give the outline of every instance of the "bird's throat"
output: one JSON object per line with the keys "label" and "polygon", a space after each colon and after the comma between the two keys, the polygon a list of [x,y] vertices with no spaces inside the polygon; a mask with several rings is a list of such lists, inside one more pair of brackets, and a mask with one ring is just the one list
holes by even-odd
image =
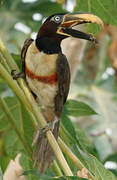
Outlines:
{"label": "bird's throat", "polygon": [[61,50],[60,43],[55,40],[57,39],[51,39],[47,37],[38,37],[36,40],[36,47],[40,50],[38,51],[42,51],[47,54],[57,54],[61,52]]}

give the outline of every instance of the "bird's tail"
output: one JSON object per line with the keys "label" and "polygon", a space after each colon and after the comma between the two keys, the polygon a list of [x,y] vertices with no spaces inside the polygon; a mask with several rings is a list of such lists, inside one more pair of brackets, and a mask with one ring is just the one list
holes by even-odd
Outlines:
{"label": "bird's tail", "polygon": [[[51,147],[52,146],[50,146],[45,134],[41,135],[37,138],[39,139],[37,140],[35,149],[33,153],[33,157],[35,164],[36,167],[38,168],[39,172],[43,173],[45,172],[47,168],[49,168],[54,159],[54,153]],[[59,127],[60,121],[58,120],[55,124],[52,132],[54,136],[56,139],[57,140],[59,133]],[[47,116],[47,112],[46,115],[46,120],[48,115],[48,118],[50,118],[50,111]]]}

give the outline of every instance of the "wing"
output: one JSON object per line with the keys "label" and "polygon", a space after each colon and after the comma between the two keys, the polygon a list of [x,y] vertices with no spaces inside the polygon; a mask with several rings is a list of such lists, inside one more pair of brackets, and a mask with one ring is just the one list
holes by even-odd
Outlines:
{"label": "wing", "polygon": [[[23,47],[21,51],[21,55],[22,65],[22,71],[25,75],[25,58],[27,50],[30,45],[34,40],[30,38],[29,38],[25,40]],[[36,100],[37,96],[31,91],[31,92]]]}
{"label": "wing", "polygon": [[21,55],[22,65],[22,70],[25,74],[25,58],[27,50],[30,45],[33,41],[33,39],[29,38],[25,40],[23,47],[21,51]]}
{"label": "wing", "polygon": [[70,83],[70,70],[68,62],[66,56],[61,53],[59,53],[56,64],[57,77],[58,85],[58,90],[57,94],[55,98],[55,112],[58,117],[60,117],[60,116],[62,112],[63,106],[66,101],[68,95]]}

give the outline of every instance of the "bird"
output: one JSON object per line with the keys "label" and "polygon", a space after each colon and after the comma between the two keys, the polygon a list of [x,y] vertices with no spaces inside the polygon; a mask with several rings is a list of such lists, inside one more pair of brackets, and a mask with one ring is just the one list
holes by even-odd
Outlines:
{"label": "bird", "polygon": [[[57,13],[50,16],[46,19],[40,28],[38,32],[35,40],[29,38],[25,40],[24,45],[21,52],[22,68],[22,72],[16,74],[13,69],[11,72],[12,77],[16,80],[18,78],[24,78],[33,95],[37,102],[41,104],[43,108],[43,114],[46,120],[49,125],[51,124],[52,129],[51,129],[54,136],[57,140],[59,133],[60,120],[62,111],[68,95],[70,84],[70,70],[68,61],[66,57],[62,52],[61,43],[62,40],[71,37],[78,38],[88,40],[96,43],[96,39],[93,35],[73,29],[74,26],[85,23],[96,23],[103,26],[102,20],[97,16],[90,13],[80,12],[75,13]],[[33,153],[33,158],[38,169],[43,174],[46,170],[50,166],[54,159],[54,154],[47,140],[45,135],[38,135],[36,142],[35,149]]]}

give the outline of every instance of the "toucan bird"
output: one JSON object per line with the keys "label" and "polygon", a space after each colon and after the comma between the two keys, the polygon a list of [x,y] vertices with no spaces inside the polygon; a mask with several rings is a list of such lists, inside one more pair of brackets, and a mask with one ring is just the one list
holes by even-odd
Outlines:
{"label": "toucan bird", "polygon": [[[15,80],[20,77],[24,77],[31,91],[38,102],[45,108],[43,113],[47,122],[54,124],[52,131],[56,139],[57,139],[59,132],[60,119],[63,107],[66,101],[68,95],[70,83],[70,71],[68,62],[66,56],[62,52],[61,45],[61,41],[67,37],[71,37],[85,39],[96,43],[96,39],[91,35],[71,28],[77,25],[85,23],[96,23],[102,26],[104,25],[100,18],[92,14],[88,13],[57,13],[59,14],[54,14],[48,17],[43,24],[40,29],[35,40],[28,38],[24,43],[21,54],[22,64],[22,72],[17,74],[12,71],[12,75]],[[53,152],[45,136],[39,136],[36,143],[36,148],[34,152],[34,156],[35,164],[38,165],[38,169],[43,173],[50,165],[54,158]]]}

